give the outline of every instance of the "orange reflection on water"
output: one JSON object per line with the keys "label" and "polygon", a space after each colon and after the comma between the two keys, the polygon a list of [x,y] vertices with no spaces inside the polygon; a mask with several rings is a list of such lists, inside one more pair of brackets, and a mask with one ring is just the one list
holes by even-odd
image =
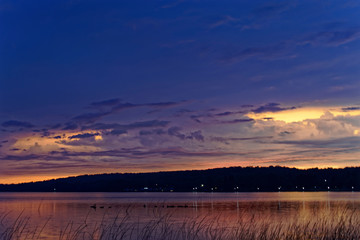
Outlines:
{"label": "orange reflection on water", "polygon": [[0,234],[5,231],[8,226],[12,226],[19,219],[26,223],[26,229],[30,232],[43,227],[38,239],[58,239],[61,234],[74,234],[79,231],[79,236],[92,235],[94,239],[101,235],[99,231],[111,231],[118,228],[130,239],[142,239],[142,233],[150,227],[152,234],[159,237],[153,239],[162,239],[160,235],[165,228],[169,233],[188,234],[193,234],[194,227],[198,228],[199,239],[209,239],[209,233],[220,234],[218,239],[225,239],[223,234],[239,234],[239,230],[259,233],[266,228],[271,230],[280,229],[278,234],[289,234],[289,230],[296,226],[300,229],[307,227],[314,227],[321,223],[321,227],[328,231],[339,222],[350,219],[354,223],[359,223],[360,210],[359,193],[297,193],[155,193],[0,193],[0,218],[4,220],[0,230]]}

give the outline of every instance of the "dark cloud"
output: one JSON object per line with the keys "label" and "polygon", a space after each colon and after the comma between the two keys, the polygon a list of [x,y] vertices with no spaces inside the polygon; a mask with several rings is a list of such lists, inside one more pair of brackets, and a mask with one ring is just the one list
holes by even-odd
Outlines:
{"label": "dark cloud", "polygon": [[56,139],[61,139],[63,137],[59,136],[56,136],[52,138]]}
{"label": "dark cloud", "polygon": [[189,134],[182,133],[180,127],[172,127],[168,129],[168,134],[169,136],[173,136],[178,138],[182,140],[189,139],[189,140],[193,140],[202,141],[203,142],[205,138],[204,137],[202,134],[201,130],[196,131]]}
{"label": "dark cloud", "polygon": [[141,104],[125,103],[121,103],[114,106],[113,111],[120,110],[122,110],[130,108],[147,107],[165,108],[170,107],[176,106],[185,102],[187,101],[182,101],[180,102],[165,102],[147,103]]}
{"label": "dark cloud", "polygon": [[61,129],[64,130],[74,130],[78,128],[78,125],[74,123],[70,122],[66,123],[65,122],[65,127]]}
{"label": "dark cloud", "polygon": [[6,121],[2,123],[2,126],[5,127],[9,127],[26,128],[30,128],[34,127],[34,125],[28,122],[19,121],[15,120],[8,120],[10,121]]}
{"label": "dark cloud", "polygon": [[143,136],[150,135],[163,135],[167,133],[167,132],[162,129],[155,129],[151,130],[141,130],[139,133],[139,135]]}
{"label": "dark cloud", "polygon": [[122,157],[131,159],[132,158],[139,159],[143,159],[149,157],[160,157],[164,156],[181,157],[213,157],[232,156],[243,155],[247,153],[224,152],[216,151],[199,151],[195,152],[186,150],[180,147],[174,148],[169,148],[149,150],[144,150],[137,148],[125,148],[114,150],[103,151],[87,152],[66,152],[68,151],[60,152],[53,152],[53,155],[59,155],[58,157],[62,156],[67,157],[95,156],[98,157]]}
{"label": "dark cloud", "polygon": [[47,130],[43,130],[41,137],[47,137],[51,135],[52,134],[48,131]]}
{"label": "dark cloud", "polygon": [[91,103],[91,106],[96,107],[103,107],[107,106],[112,108],[111,109],[107,111],[103,111],[97,112],[80,114],[80,115],[74,117],[73,120],[77,122],[86,123],[86,124],[93,123],[108,115],[124,110],[134,108],[146,107],[157,108],[158,110],[151,111],[148,113],[152,113],[157,111],[162,108],[166,108],[176,106],[185,102],[187,101],[175,102],[158,102],[154,103],[136,104],[131,103],[127,102],[123,103],[120,102],[120,99],[112,99],[108,100]]}
{"label": "dark cloud", "polygon": [[144,104],[145,106],[158,107],[170,107],[178,105],[184,102],[184,101],[180,102],[164,102],[152,103]]}
{"label": "dark cloud", "polygon": [[251,111],[255,113],[272,112],[277,112],[286,110],[295,109],[297,108],[295,107],[280,107],[280,104],[278,103],[269,103],[265,105],[264,105],[252,110]]}
{"label": "dark cloud", "polygon": [[91,103],[91,106],[99,107],[108,106],[112,106],[117,105],[120,101],[120,99],[118,98],[113,98],[115,99],[110,99],[97,102],[95,102]]}
{"label": "dark cloud", "polygon": [[202,141],[203,143],[205,139],[203,135],[202,134],[201,130],[197,130],[199,131],[191,132],[189,137],[188,135],[188,138],[197,140],[198,141]]}
{"label": "dark cloud", "polygon": [[127,131],[125,130],[118,129],[116,130],[112,130],[109,134],[117,136],[120,135],[127,133]]}
{"label": "dark cloud", "polygon": [[110,114],[112,112],[100,112],[96,113],[85,113],[77,116],[72,119],[79,122],[89,123],[92,123],[100,119],[105,116]]}
{"label": "dark cloud", "polygon": [[229,141],[244,141],[261,140],[271,139],[274,137],[270,136],[259,136],[257,137],[211,137],[210,140],[212,141],[221,142],[227,144],[229,144]]}
{"label": "dark cloud", "polygon": [[181,128],[179,127],[172,127],[168,129],[168,135],[170,136],[174,136],[180,139],[184,140],[186,138],[185,134],[184,134],[180,132]]}
{"label": "dark cloud", "polygon": [[224,112],[215,114],[215,116],[227,116],[239,113],[240,112],[234,112],[226,111],[228,112]]}
{"label": "dark cloud", "polygon": [[193,110],[185,109],[180,109],[176,112],[180,115],[183,114],[195,112]]}
{"label": "dark cloud", "polygon": [[1,160],[21,161],[38,160],[65,160],[69,159],[68,157],[64,156],[55,156],[47,155],[33,154],[30,154],[26,155],[8,155],[0,157],[0,161]]}
{"label": "dark cloud", "polygon": [[267,18],[272,17],[278,15],[287,10],[292,6],[291,3],[287,2],[268,2],[268,3],[258,7],[253,10],[253,14],[258,18]]}
{"label": "dark cloud", "polygon": [[163,127],[167,126],[170,122],[169,121],[151,120],[150,121],[146,121],[138,122],[131,123],[127,125],[122,125],[126,128],[131,129],[141,128],[154,127]]}
{"label": "dark cloud", "polygon": [[61,127],[61,124],[57,124],[50,126],[50,129],[57,129]]}
{"label": "dark cloud", "polygon": [[241,106],[243,108],[249,108],[254,107],[254,105],[246,104]]}
{"label": "dark cloud", "polygon": [[112,110],[113,111],[122,110],[131,108],[142,107],[143,105],[144,104],[139,104],[125,103],[121,103],[116,105],[115,105]]}
{"label": "dark cloud", "polygon": [[224,121],[218,121],[218,123],[225,124],[231,124],[242,123],[253,122],[254,120],[255,119],[248,118],[246,119],[236,119]]}
{"label": "dark cloud", "polygon": [[81,134],[73,135],[67,138],[72,139],[79,139],[88,138],[92,137],[97,136],[100,134],[98,133],[83,133],[85,134]]}
{"label": "dark cloud", "polygon": [[294,133],[292,132],[287,131],[283,131],[279,133],[279,136],[286,136]]}
{"label": "dark cloud", "polygon": [[358,151],[360,151],[360,137],[344,137],[346,138],[341,138],[322,140],[309,140],[289,141],[274,141],[274,143],[281,144],[285,144],[294,145],[299,147],[314,148],[344,148],[357,148]]}
{"label": "dark cloud", "polygon": [[125,130],[123,131],[140,128],[159,127],[163,127],[167,126],[170,122],[168,121],[152,120],[148,120],[150,121],[133,122],[135,123],[125,124],[121,124],[113,123],[109,124],[105,123],[98,123],[86,126],[85,126],[81,129],[85,130],[89,129],[100,130],[107,130],[111,129],[115,130]]}
{"label": "dark cloud", "polygon": [[346,112],[351,111],[360,110],[360,107],[344,107],[346,108],[342,108],[342,111]]}
{"label": "dark cloud", "polygon": [[290,46],[288,42],[282,42],[272,45],[257,47],[251,47],[240,50],[233,49],[229,52],[225,52],[222,57],[219,58],[220,62],[229,63],[246,60],[246,59],[251,58],[256,58],[264,60],[273,60],[287,58],[292,58],[293,56],[290,51],[293,47],[291,44]]}

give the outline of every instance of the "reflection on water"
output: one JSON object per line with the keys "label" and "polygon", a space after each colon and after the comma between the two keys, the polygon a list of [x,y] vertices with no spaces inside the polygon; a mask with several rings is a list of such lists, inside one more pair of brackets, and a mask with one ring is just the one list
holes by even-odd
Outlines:
{"label": "reflection on water", "polygon": [[[183,223],[198,222],[203,228],[216,225],[216,229],[222,229],[221,234],[230,234],[223,229],[239,229],[248,224],[271,224],[275,223],[288,224],[295,221],[308,221],[315,216],[324,216],[331,213],[331,216],[339,216],[344,213],[344,209],[350,213],[360,215],[360,194],[353,192],[280,192],[278,193],[0,193],[0,234],[21,218],[27,229],[40,228],[37,232],[39,239],[58,239],[61,234],[82,232],[81,236],[90,239],[90,232],[86,237],[80,228],[92,229],[91,237],[96,239],[99,235],[99,229],[110,225],[116,221],[121,222],[133,231],[130,235],[135,236],[139,230],[143,231],[152,224],[162,224],[168,227],[160,229],[185,228],[184,232],[189,231]],[[178,236],[172,239],[187,239]],[[129,230],[125,235],[129,237],[131,232]],[[201,235],[205,240],[209,237]],[[230,235],[225,236],[230,239]]]}

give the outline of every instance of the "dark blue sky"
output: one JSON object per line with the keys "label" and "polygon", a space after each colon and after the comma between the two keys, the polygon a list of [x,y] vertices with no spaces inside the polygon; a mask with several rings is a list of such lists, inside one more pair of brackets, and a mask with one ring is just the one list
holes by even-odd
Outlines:
{"label": "dark blue sky", "polygon": [[[239,155],[240,149],[258,148],[259,144],[265,149],[277,144],[295,145],[290,141],[328,141],[339,135],[327,129],[346,125],[345,129],[336,129],[340,132],[349,131],[338,141],[353,142],[343,152],[353,151],[359,140],[360,74],[360,3],[356,1],[123,1],[5,1],[0,2],[0,118],[2,125],[0,155],[3,174],[13,178],[29,174],[18,168],[14,158],[20,157],[41,174],[60,166],[64,167],[55,176],[91,172],[103,160],[115,162],[101,170],[108,172],[116,167],[123,167],[125,171],[193,168],[188,159],[193,158],[201,159],[199,167],[266,164],[271,163],[295,166],[340,166],[354,164],[354,154],[339,157],[336,163],[332,163],[330,158],[317,160],[310,164],[310,158],[316,159],[319,153],[304,155],[297,151],[260,156]],[[79,159],[70,151],[91,153],[137,147],[145,151],[154,151],[154,155],[130,161],[131,150],[120,157],[106,155],[94,160],[87,156],[82,158],[85,168],[77,167]],[[67,149],[68,142],[45,143],[38,140],[62,136],[64,141],[73,141],[78,134],[96,134],[78,139],[77,144],[81,149]],[[206,156],[181,155],[185,152],[222,152],[225,161],[205,160]],[[43,166],[51,151],[67,151],[61,155],[66,162],[55,160],[47,169]],[[299,126],[308,126],[308,135],[296,135]],[[177,149],[177,154],[164,157],[163,149]],[[111,131],[125,132],[108,139]],[[334,120],[334,125],[328,126],[321,119]],[[170,157],[184,163],[171,165]],[[100,128],[98,124],[118,124]],[[239,138],[255,138],[244,143]],[[317,126],[300,122],[307,119]],[[28,145],[22,143],[22,139],[28,139]],[[289,156],[282,160],[281,154]],[[80,142],[91,139],[87,144]]]}

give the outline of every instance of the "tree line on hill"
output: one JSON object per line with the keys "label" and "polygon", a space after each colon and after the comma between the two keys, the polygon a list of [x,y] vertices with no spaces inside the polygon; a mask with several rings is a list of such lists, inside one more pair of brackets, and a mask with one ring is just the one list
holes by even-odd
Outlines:
{"label": "tree line on hill", "polygon": [[156,192],[166,191],[185,192],[193,191],[202,192],[247,192],[264,191],[268,192],[277,191],[360,191],[360,167],[349,167],[341,169],[335,169],[331,168],[323,169],[314,168],[305,170],[293,168],[274,166],[269,167],[234,167],[203,170],[179,171],[144,173],[118,173],[108,174],[86,175],[35,182],[16,184],[0,184],[0,191],[25,192],[50,192],[54,191],[59,192],[137,192],[149,191]]}

